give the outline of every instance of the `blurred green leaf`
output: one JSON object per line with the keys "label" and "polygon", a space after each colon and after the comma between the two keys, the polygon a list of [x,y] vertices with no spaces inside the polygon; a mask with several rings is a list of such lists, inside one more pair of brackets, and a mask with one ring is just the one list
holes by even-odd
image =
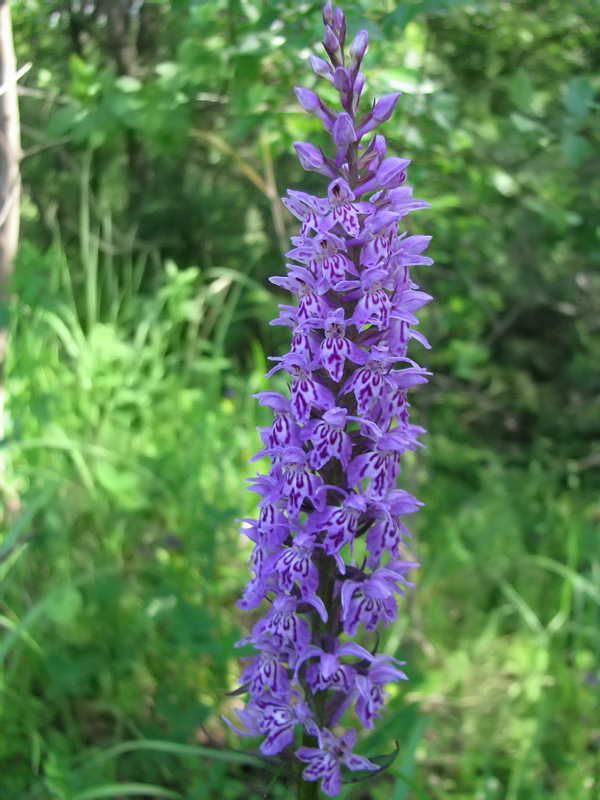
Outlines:
{"label": "blurred green leaf", "polygon": [[588,115],[594,96],[594,89],[589,78],[580,76],[569,79],[567,86],[567,90],[564,99],[564,103],[565,107],[572,117],[579,122],[583,121]]}
{"label": "blurred green leaf", "polygon": [[567,134],[563,139],[561,143],[561,148],[564,155],[567,160],[572,166],[577,167],[581,166],[586,159],[592,154],[593,148],[589,141],[577,134]]}
{"label": "blurred green leaf", "polygon": [[115,84],[122,92],[129,93],[138,92],[142,87],[142,83],[137,79],[131,76],[126,75],[122,75],[116,79]]}
{"label": "blurred green leaf", "polygon": [[510,81],[509,86],[510,97],[517,107],[524,112],[529,110],[533,94],[533,86],[528,73],[522,67],[515,72]]}
{"label": "blurred green leaf", "polygon": [[46,606],[45,613],[57,626],[72,626],[82,610],[83,606],[83,599],[80,591],[72,586],[66,586],[58,592],[54,594]]}

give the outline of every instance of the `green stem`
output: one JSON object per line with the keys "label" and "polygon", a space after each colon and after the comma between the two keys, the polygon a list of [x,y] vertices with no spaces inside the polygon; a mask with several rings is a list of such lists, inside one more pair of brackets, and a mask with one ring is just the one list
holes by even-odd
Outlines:
{"label": "green stem", "polygon": [[297,800],[319,800],[319,789],[318,782],[308,782],[303,780],[302,775],[302,770],[300,770],[298,780],[298,787]]}
{"label": "green stem", "polygon": [[[302,776],[305,765],[300,763],[298,774],[298,781],[297,800],[319,800],[320,795],[318,782],[309,782],[304,780]],[[313,747],[318,747],[318,742],[317,738],[304,732],[302,742],[304,746]]]}

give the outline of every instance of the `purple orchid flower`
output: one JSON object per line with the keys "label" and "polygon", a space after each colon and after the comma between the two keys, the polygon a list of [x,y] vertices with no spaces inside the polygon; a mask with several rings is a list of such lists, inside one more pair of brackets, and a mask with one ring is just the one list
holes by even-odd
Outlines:
{"label": "purple orchid flower", "polygon": [[[424,430],[410,422],[408,395],[431,375],[407,354],[413,343],[430,346],[417,328],[417,311],[432,298],[415,284],[410,270],[433,263],[424,254],[431,237],[402,230],[402,219],[410,212],[427,207],[406,183],[409,160],[388,153],[384,136],[376,131],[392,114],[400,94],[386,95],[359,116],[360,97],[366,81],[361,69],[368,43],[367,31],[359,31],[345,55],[346,24],[344,14],[328,1],[323,10],[325,59],[310,55],[310,68],[339,93],[339,108],[327,106],[315,92],[298,86],[294,91],[303,109],[319,118],[332,138],[327,152],[305,142],[293,145],[303,167],[326,177],[322,198],[290,188],[282,202],[299,223],[300,233],[292,237],[286,275],[269,279],[295,297],[295,303],[279,305],[280,315],[271,323],[291,329],[290,351],[277,359],[267,376],[282,370],[289,376],[287,394],[264,390],[254,397],[274,414],[272,424],[258,429],[263,447],[254,459],[269,458],[270,466],[248,483],[259,496],[257,519],[242,519],[242,535],[253,544],[248,563],[252,574],[238,606],[245,610],[264,609],[249,634],[237,645],[252,645],[255,653],[246,664],[241,681],[249,695],[245,708],[237,710],[243,736],[260,736],[263,755],[293,754],[304,763],[303,780],[321,782],[322,791],[331,798],[339,793],[343,769],[378,770],[374,763],[351,753],[357,737],[353,729],[332,732],[345,716],[353,713],[364,728],[371,729],[382,712],[388,695],[385,685],[407,679],[396,659],[376,651],[373,633],[395,622],[405,589],[412,587],[406,575],[418,566],[410,556],[410,532],[404,519],[421,507],[417,499],[397,485],[404,453],[417,450]],[[360,567],[355,561],[358,538],[365,536]]]}
{"label": "purple orchid flower", "polygon": [[318,749],[304,746],[296,752],[297,757],[308,765],[303,774],[304,780],[313,781],[321,780],[321,789],[328,797],[334,797],[341,791],[341,772],[340,767],[343,763],[349,770],[379,770],[377,766],[364,757],[354,755],[351,751],[356,741],[356,730],[350,730],[337,740],[328,729],[322,730],[321,745]]}

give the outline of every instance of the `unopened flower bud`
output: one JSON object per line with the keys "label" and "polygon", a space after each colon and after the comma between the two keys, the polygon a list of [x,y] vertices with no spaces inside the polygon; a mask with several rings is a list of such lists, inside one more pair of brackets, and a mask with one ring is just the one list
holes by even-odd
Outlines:
{"label": "unopened flower bud", "polygon": [[321,109],[321,101],[315,93],[302,87],[294,87],[294,92],[300,104],[302,105],[303,109],[309,113],[315,113]]}
{"label": "unopened flower bud", "polygon": [[357,196],[379,189],[393,189],[401,185],[406,179],[406,168],[409,164],[410,160],[397,157],[391,157],[383,160],[374,174],[371,170],[365,177],[368,179],[354,191]]}
{"label": "unopened flower bud", "polygon": [[362,73],[359,72],[355,79],[353,88],[352,97],[352,113],[355,115],[358,109],[360,98],[366,82],[365,77]]}
{"label": "unopened flower bud", "polygon": [[323,43],[326,50],[332,61],[337,64],[341,61],[339,57],[341,53],[340,43],[332,28],[328,24],[325,29],[324,41]]}
{"label": "unopened flower bud", "polygon": [[381,134],[376,134],[369,144],[368,148],[360,158],[358,162],[359,171],[361,171],[373,163],[376,162],[374,167],[370,167],[372,171],[377,169],[382,160],[385,158],[386,148],[385,138]]}
{"label": "unopened flower bud", "polygon": [[330,177],[338,177],[334,171],[328,166],[322,153],[314,146],[308,143],[297,142],[293,144],[302,167],[308,171],[315,171]]}
{"label": "unopened flower bud", "polygon": [[356,141],[356,135],[350,115],[345,112],[341,112],[332,129],[333,142],[339,147],[348,147],[352,142]]}
{"label": "unopened flower bud", "polygon": [[323,8],[322,15],[323,21],[325,25],[332,25],[334,20],[333,11],[331,0],[327,0],[327,2]]}
{"label": "unopened flower bud", "polygon": [[410,160],[397,157],[390,157],[383,161],[377,170],[376,176],[381,188],[390,189],[395,188],[406,180],[406,169],[410,163]]}
{"label": "unopened flower bud", "polygon": [[347,92],[351,91],[353,85],[347,70],[340,66],[335,69],[333,82],[335,88],[340,92]]}
{"label": "unopened flower bud", "polygon": [[306,112],[313,114],[319,118],[328,132],[331,132],[334,123],[336,118],[336,114],[326,107],[315,93],[302,87],[294,87],[294,91],[298,100]]}
{"label": "unopened flower bud", "polygon": [[312,144],[298,142],[293,144],[299,159],[303,167],[309,170],[313,170],[321,168],[324,164],[324,157],[320,151]]}
{"label": "unopened flower bud", "polygon": [[361,137],[389,119],[402,92],[397,92],[383,97],[376,103],[372,111],[362,119],[358,128],[357,135]]}
{"label": "unopened flower bud", "polygon": [[350,55],[352,59],[356,59],[357,62],[361,62],[366,52],[368,41],[368,32],[365,30],[359,30],[354,38],[349,50]]}
{"label": "unopened flower bud", "polygon": [[391,116],[398,100],[402,93],[400,91],[392,94],[386,95],[379,100],[375,105],[373,109],[373,117],[378,123],[382,123],[388,120]]}
{"label": "unopened flower bud", "polygon": [[350,60],[348,66],[348,71],[354,81],[359,70],[367,48],[368,38],[367,30],[360,30],[355,37],[350,47]]}
{"label": "unopened flower bud", "polygon": [[333,127],[332,132],[333,139],[338,149],[337,151],[336,166],[341,167],[344,162],[349,145],[356,140],[356,135],[352,119],[348,113],[341,112]]}
{"label": "unopened flower bud", "polygon": [[386,141],[384,136],[380,134],[376,134],[371,143],[371,144],[376,152],[379,159],[382,162],[385,157],[386,153]]}
{"label": "unopened flower bud", "polygon": [[337,7],[334,13],[333,28],[336,33],[341,44],[343,47],[345,41],[346,33],[346,21],[345,16],[341,9]]}
{"label": "unopened flower bud", "polygon": [[311,54],[309,57],[309,63],[314,72],[320,77],[324,78],[333,84],[333,71],[330,65],[323,59]]}

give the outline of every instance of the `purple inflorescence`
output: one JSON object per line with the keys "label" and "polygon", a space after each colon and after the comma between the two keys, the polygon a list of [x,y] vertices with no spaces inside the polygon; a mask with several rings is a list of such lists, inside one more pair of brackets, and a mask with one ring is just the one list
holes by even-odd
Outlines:
{"label": "purple inflorescence", "polygon": [[[340,769],[378,769],[373,763],[351,753],[356,737],[353,728],[335,736],[331,729],[351,707],[364,728],[372,728],[385,703],[385,684],[407,679],[392,657],[373,653],[351,640],[359,631],[368,634],[397,620],[398,600],[411,585],[405,575],[418,564],[403,560],[400,553],[410,535],[403,519],[422,504],[396,485],[403,452],[416,450],[423,429],[409,423],[408,389],[427,380],[427,372],[406,355],[411,337],[428,347],[425,338],[415,330],[417,310],[431,299],[410,278],[410,266],[432,264],[423,254],[431,237],[399,232],[399,222],[411,211],[430,206],[414,198],[405,178],[409,160],[386,156],[385,138],[376,132],[367,143],[361,140],[392,116],[399,94],[381,97],[366,114],[358,115],[359,98],[366,81],[360,71],[368,34],[359,30],[345,57],[345,18],[329,1],[324,8],[324,45],[329,61],[311,55],[310,67],[339,91],[342,110],[330,109],[314,92],[297,87],[296,94],[304,110],[318,117],[334,140],[332,158],[306,142],[294,145],[303,167],[328,177],[329,184],[324,198],[289,189],[283,204],[301,222],[300,235],[292,237],[287,276],[271,280],[298,297],[295,305],[283,305],[276,323],[292,328],[292,346],[267,375],[282,369],[290,375],[289,398],[269,390],[256,397],[274,412],[273,425],[260,431],[264,447],[256,457],[269,456],[272,467],[252,480],[250,488],[260,496],[258,520],[245,520],[242,533],[254,543],[250,563],[253,573],[238,607],[253,610],[266,599],[270,606],[241,644],[252,644],[256,652],[242,674],[243,688],[250,694],[245,709],[238,711],[244,735],[263,736],[261,751],[268,756],[291,751],[306,765],[302,774],[307,781],[320,780],[325,795],[336,796],[340,787]],[[355,561],[358,548],[365,555]]]}

